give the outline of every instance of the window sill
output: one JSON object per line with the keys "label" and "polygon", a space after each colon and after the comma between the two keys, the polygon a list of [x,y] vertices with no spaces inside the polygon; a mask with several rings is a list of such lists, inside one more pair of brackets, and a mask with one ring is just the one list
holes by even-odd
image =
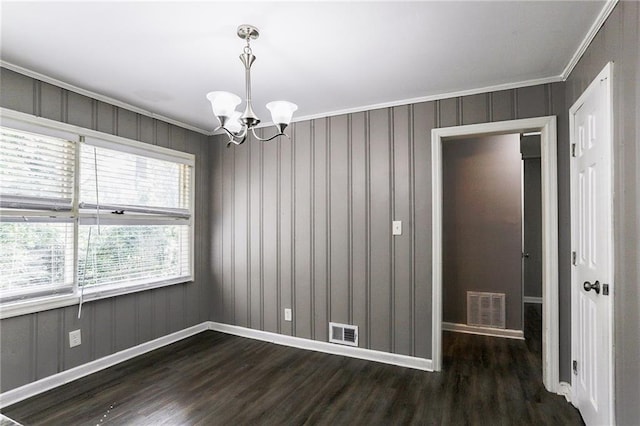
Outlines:
{"label": "window sill", "polygon": [[82,295],[83,302],[88,302],[96,300],[129,294],[179,284],[184,284],[193,282],[193,277],[179,277],[166,280],[149,283],[145,283],[134,285],[118,285],[110,286],[106,285],[95,288],[87,288]]}
{"label": "window sill", "polygon": [[[0,319],[8,318],[40,312],[79,304],[80,299],[79,295],[70,294],[61,296],[51,296],[31,299],[24,301],[13,302],[0,305]],[[83,297],[83,303],[113,297],[121,296],[148,290],[165,287],[178,284],[187,284],[193,282],[193,277],[180,277],[163,281],[131,286],[105,286],[101,288],[89,289],[85,290]]]}
{"label": "window sill", "polygon": [[0,305],[0,319],[4,319],[43,311],[75,305],[79,303],[79,297],[69,293],[68,295],[43,297],[22,301],[8,303]]}

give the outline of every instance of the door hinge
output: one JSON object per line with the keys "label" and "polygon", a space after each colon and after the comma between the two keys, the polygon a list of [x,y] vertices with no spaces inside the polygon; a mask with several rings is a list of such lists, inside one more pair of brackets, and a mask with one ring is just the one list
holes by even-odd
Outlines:
{"label": "door hinge", "polygon": [[577,260],[577,255],[575,251],[572,251],[571,258],[572,265],[574,265],[575,267]]}
{"label": "door hinge", "polygon": [[571,155],[572,157],[576,157],[576,143],[573,143],[571,146]]}
{"label": "door hinge", "polygon": [[607,284],[603,284],[602,287],[602,294],[605,295],[609,295],[609,285]]}
{"label": "door hinge", "polygon": [[573,374],[576,375],[578,374],[578,364],[577,360],[573,360],[572,363],[573,370]]}

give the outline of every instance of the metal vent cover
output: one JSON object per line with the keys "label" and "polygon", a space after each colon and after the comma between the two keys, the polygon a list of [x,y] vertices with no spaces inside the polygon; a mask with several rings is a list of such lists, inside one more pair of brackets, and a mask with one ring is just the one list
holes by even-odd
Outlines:
{"label": "metal vent cover", "polygon": [[505,293],[500,293],[478,292],[467,291],[467,325],[496,328],[506,329],[505,318]]}
{"label": "metal vent cover", "polygon": [[353,346],[358,346],[358,326],[329,322],[329,342]]}

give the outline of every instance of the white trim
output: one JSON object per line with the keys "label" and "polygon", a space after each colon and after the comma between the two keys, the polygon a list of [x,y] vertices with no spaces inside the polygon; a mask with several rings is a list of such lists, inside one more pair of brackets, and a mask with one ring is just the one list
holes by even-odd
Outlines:
{"label": "white trim", "polygon": [[[614,63],[609,61],[569,109],[570,148],[577,140],[575,133],[575,115],[584,102],[594,89],[596,84],[604,80],[608,81],[606,99],[609,115],[607,124],[609,132],[609,148],[608,159],[611,163],[611,174],[610,178],[611,188],[610,211],[613,212],[613,204],[614,190],[613,186],[614,160],[612,152],[614,140],[614,120],[613,93]],[[615,424],[615,373],[614,314],[615,280],[614,264],[615,249],[613,238],[613,213],[610,219],[610,228],[609,243],[611,250],[608,267],[609,271],[609,277],[603,277],[603,282],[609,282],[610,287],[609,326],[607,340],[603,345],[611,349],[609,364],[605,366],[599,366],[599,368],[607,368],[609,373],[608,401],[610,414],[610,424]],[[575,361],[578,350],[578,313],[577,309],[578,303],[578,291],[581,287],[577,282],[573,264],[571,270],[571,359]],[[577,223],[576,193],[576,166],[574,157],[570,157],[570,192],[571,214],[571,246],[573,251],[577,245],[575,227]],[[577,402],[576,394],[572,394],[573,400]],[[577,387],[573,390],[577,392]]]}
{"label": "white trim", "polygon": [[515,339],[520,340],[524,340],[524,333],[522,330],[506,329],[493,328],[474,326],[458,323],[442,322],[442,330],[447,331],[488,336],[494,337]]}
{"label": "white trim", "polygon": [[35,298],[22,301],[8,302],[0,304],[0,319],[4,319],[53,309],[61,308],[78,304],[80,299],[72,293],[71,294],[60,296],[48,296],[41,298]]}
{"label": "white trim", "polygon": [[542,297],[528,296],[524,296],[523,299],[523,303],[542,304],[543,304],[543,299]]}
{"label": "white trim", "polygon": [[361,348],[339,345],[326,342],[279,334],[232,325],[214,322],[210,322],[210,330],[277,344],[302,349],[355,358],[383,363],[426,371],[432,371],[432,362],[428,359]]}
{"label": "white trim", "polygon": [[543,382],[547,390],[555,392],[559,383],[558,273],[558,212],[557,189],[557,151],[556,116],[543,117],[433,129],[431,134],[432,150],[432,299],[432,364],[434,371],[440,371],[442,356],[441,338],[442,322],[442,149],[443,139],[452,137],[515,133],[541,130],[541,160],[543,256],[543,337]]}
{"label": "white trim", "polygon": [[485,93],[521,88],[564,81],[563,77],[561,75],[543,78],[481,87],[477,88],[410,98],[360,106],[296,117],[291,122],[297,122],[342,115],[369,111],[373,110],[426,102]]}
{"label": "white trim", "polygon": [[566,382],[559,382],[557,392],[558,395],[560,395],[564,396],[567,401],[568,402],[573,404],[572,398],[573,396],[573,390],[571,384]]}
{"label": "white trim", "polygon": [[563,81],[565,81],[571,73],[605,22],[617,4],[619,0],[607,0],[599,14],[587,33],[576,51],[565,67],[561,75]]}
{"label": "white trim", "polygon": [[114,106],[123,108],[133,112],[190,130],[209,136],[213,133],[198,127],[158,114],[146,110],[128,103],[67,83],[63,81],[11,63],[4,60],[0,60],[0,66],[18,73],[56,86],[103,102],[109,103]]}
{"label": "white trim", "polygon": [[199,324],[115,353],[47,377],[0,394],[0,408],[3,408],[70,382],[110,367],[114,365],[151,351],[168,345],[201,332],[209,329],[209,322],[204,322]]}

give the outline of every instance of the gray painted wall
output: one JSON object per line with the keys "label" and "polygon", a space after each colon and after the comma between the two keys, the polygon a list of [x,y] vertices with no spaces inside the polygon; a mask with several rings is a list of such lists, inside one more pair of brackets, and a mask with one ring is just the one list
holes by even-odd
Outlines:
{"label": "gray painted wall", "polygon": [[[640,190],[640,91],[638,87],[640,80],[640,3],[633,1],[620,1],[611,14],[571,74],[566,82],[566,104],[569,108],[609,61],[614,61],[613,83],[614,109],[613,114],[614,137],[613,141],[614,181],[614,324],[616,409],[617,422],[621,425],[637,424],[640,417],[640,407],[638,403],[640,392]],[[560,165],[568,169],[568,159]]]}
{"label": "gray painted wall", "polygon": [[[82,318],[77,320],[77,306],[73,306],[0,320],[0,391],[6,391],[82,364],[205,321],[211,316],[211,292],[209,264],[210,242],[208,236],[210,227],[208,183],[209,179],[209,145],[206,136],[196,133],[41,82],[6,69],[0,69],[0,106],[7,108],[148,143],[196,154],[195,245],[195,282],[85,303]],[[82,329],[82,346],[68,348],[68,331]]]}
{"label": "gray painted wall", "polygon": [[542,229],[541,174],[541,160],[538,154],[538,158],[526,158],[522,160],[523,166],[524,193],[523,240],[524,238],[523,251],[529,255],[523,259],[523,292],[525,297],[542,297]]}
{"label": "gray painted wall", "polygon": [[[212,137],[215,162],[211,183],[213,222],[213,264],[215,291],[214,320],[306,338],[326,341],[329,320],[357,324],[360,328],[360,347],[431,358],[431,128],[552,115],[566,117],[564,83],[556,83],[421,103],[295,123],[290,129],[291,141],[283,138],[264,144],[252,142],[226,149],[223,136]],[[561,328],[569,331],[569,261],[569,233],[563,232],[560,248],[560,267],[563,271]],[[558,157],[568,159],[568,134],[566,123],[560,120]],[[570,376],[570,346],[562,345],[564,375]],[[569,199],[559,207],[560,223],[569,223]],[[403,235],[391,237],[391,220],[403,220]],[[560,176],[561,195],[568,197],[568,172]],[[284,322],[283,310],[286,306],[293,309],[293,322]]]}
{"label": "gray painted wall", "polygon": [[522,246],[522,165],[519,134],[484,137],[447,140],[442,144],[443,182],[443,321],[461,324],[467,324],[467,292],[472,291],[505,293],[505,317],[507,329],[523,330],[522,299],[523,295],[521,250]]}

